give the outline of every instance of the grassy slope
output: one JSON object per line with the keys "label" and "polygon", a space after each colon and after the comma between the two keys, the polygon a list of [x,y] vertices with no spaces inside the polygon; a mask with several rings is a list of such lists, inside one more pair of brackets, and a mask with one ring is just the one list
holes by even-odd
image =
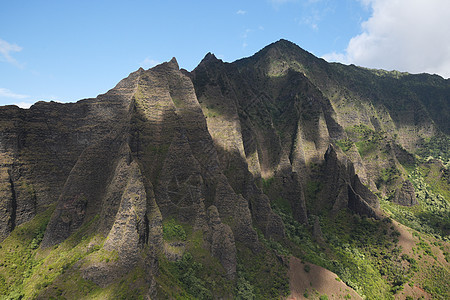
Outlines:
{"label": "grassy slope", "polygon": [[108,263],[114,263],[118,258],[116,252],[109,252],[102,249],[104,238],[95,234],[93,229],[97,220],[95,217],[64,242],[59,245],[49,249],[40,249],[39,245],[54,207],[52,206],[42,213],[37,215],[32,221],[22,224],[12,232],[10,236],[1,243],[0,254],[0,299],[29,299],[34,298],[47,299],[51,298],[58,299],[80,299],[84,297],[91,299],[109,299],[113,295],[118,299],[130,299],[130,294],[138,296],[143,293],[142,289],[143,283],[139,283],[141,269],[137,268],[132,272],[123,276],[122,279],[103,289],[92,282],[84,279],[81,275],[79,261],[87,260],[92,262],[97,261]]}

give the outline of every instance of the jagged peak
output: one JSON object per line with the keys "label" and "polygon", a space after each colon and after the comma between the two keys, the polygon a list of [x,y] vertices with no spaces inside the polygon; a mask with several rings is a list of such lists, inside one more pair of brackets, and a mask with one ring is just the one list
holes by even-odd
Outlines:
{"label": "jagged peak", "polygon": [[218,60],[216,56],[213,53],[209,52],[205,55],[205,56],[203,60],[203,61],[212,60]]}
{"label": "jagged peak", "polygon": [[179,69],[179,66],[177,61],[175,57],[173,57],[168,63],[168,65],[174,68]]}
{"label": "jagged peak", "polygon": [[174,56],[170,61],[164,62],[155,66],[154,67],[149,69],[150,70],[155,69],[159,69],[163,68],[164,69],[166,68],[178,70],[180,69],[176,58]]}
{"label": "jagged peak", "polygon": [[222,62],[222,60],[218,59],[213,53],[209,52],[208,52],[202,60],[199,65],[209,64],[213,63]]}
{"label": "jagged peak", "polygon": [[217,58],[212,52],[208,52],[197,66],[193,71],[198,70],[203,68],[207,68],[211,67],[215,68],[219,67],[219,65],[223,64],[223,61],[222,60]]}

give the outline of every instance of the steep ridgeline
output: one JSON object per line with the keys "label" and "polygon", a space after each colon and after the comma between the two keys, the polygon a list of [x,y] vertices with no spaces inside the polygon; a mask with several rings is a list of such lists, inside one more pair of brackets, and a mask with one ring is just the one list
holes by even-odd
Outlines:
{"label": "steep ridgeline", "polygon": [[[95,99],[87,99],[74,104],[38,103],[28,110],[9,107],[2,107],[2,185],[1,238],[5,239],[15,227],[30,220],[37,214],[56,204],[42,240],[41,248],[45,249],[62,243],[75,233],[87,226],[95,238],[89,247],[99,245],[107,251],[116,251],[119,258],[112,266],[93,261],[91,256],[85,257],[78,267],[83,277],[101,286],[111,284],[124,271],[130,271],[138,265],[143,266],[150,282],[158,271],[156,254],[174,246],[163,242],[162,221],[172,219],[190,226],[203,236],[204,247],[222,264],[226,277],[234,278],[236,271],[236,243],[241,243],[255,252],[261,248],[253,223],[267,236],[284,237],[282,219],[271,210],[268,197],[256,186],[245,165],[239,165],[240,171],[247,176],[242,188],[246,191],[235,191],[225,175],[199,103],[191,80],[179,70],[176,59],[147,71],[139,70],[120,82],[114,89]],[[157,290],[149,287],[148,294]]]}
{"label": "steep ridgeline", "polygon": [[[180,69],[175,59],[148,70],[138,69],[105,94],[68,104],[38,102],[27,110],[12,106],[0,107],[0,242],[0,295],[45,298],[61,296],[68,298],[115,298],[137,296],[152,298],[177,297],[220,298],[243,297],[277,298],[288,294],[287,257],[291,254],[331,269],[360,294],[384,296],[392,292],[387,286],[395,286],[400,280],[378,273],[380,285],[361,283],[349,275],[352,266],[364,267],[337,251],[335,227],[351,230],[360,225],[372,229],[373,237],[382,234],[387,238],[377,240],[393,250],[391,230],[380,207],[380,198],[405,206],[422,205],[416,196],[417,178],[410,175],[417,161],[414,155],[429,142],[448,138],[450,83],[438,76],[401,74],[326,63],[287,41],[282,40],[268,46],[253,56],[227,64],[209,53],[192,73]],[[442,162],[436,162],[428,168],[443,170]],[[318,248],[331,257],[328,261],[318,254]],[[22,261],[11,253],[27,257]]]}
{"label": "steep ridgeline", "polygon": [[[294,217],[299,223],[308,223],[305,199],[305,188],[312,178],[309,170],[323,161],[325,153],[333,151],[334,155],[328,155],[334,164],[341,164],[331,143],[346,138],[344,129],[337,121],[337,115],[330,101],[322,93],[304,74],[292,69],[287,69],[280,73],[284,62],[278,62],[270,55],[244,65],[240,61],[230,64],[223,63],[209,53],[192,74],[192,79],[196,88],[197,95],[208,125],[209,130],[218,150],[220,162],[234,189],[243,192],[244,197],[251,199],[245,187],[250,172],[254,180],[261,180],[271,200],[276,203],[279,198],[292,209]],[[341,181],[347,191],[346,183],[354,190],[352,177],[355,176],[358,186],[363,186],[354,171],[338,172],[348,167],[337,166],[332,170],[325,170],[322,180],[324,186],[333,190],[341,188],[337,181]],[[358,198],[362,206],[368,207],[370,211],[355,209],[361,214],[378,215],[377,209],[379,205],[374,195],[368,190],[363,192],[370,197]],[[318,201],[340,209],[347,205],[334,204],[338,197],[332,193],[323,193]],[[261,51],[271,52],[277,50],[278,44],[273,45]],[[345,161],[349,168],[353,168],[353,163]],[[260,58],[260,53],[247,60]],[[346,191],[344,203],[348,203],[348,196]]]}

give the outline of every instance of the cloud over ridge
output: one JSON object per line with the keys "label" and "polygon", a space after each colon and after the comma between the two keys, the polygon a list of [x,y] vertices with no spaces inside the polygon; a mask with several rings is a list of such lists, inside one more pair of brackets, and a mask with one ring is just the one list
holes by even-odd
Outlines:
{"label": "cloud over ridge", "polygon": [[8,89],[4,88],[0,88],[0,98],[4,98],[19,99],[25,99],[30,97],[28,95],[18,94],[13,92]]}
{"label": "cloud over ridge", "polygon": [[449,36],[450,28],[449,18],[450,14],[450,1],[446,0],[360,0],[363,5],[367,5],[372,11],[371,17],[362,24],[362,33],[354,37],[350,40],[344,53],[330,53],[322,56],[327,60],[360,65],[365,67],[404,71],[415,73],[425,72],[438,74],[446,78],[450,78],[450,40]]}

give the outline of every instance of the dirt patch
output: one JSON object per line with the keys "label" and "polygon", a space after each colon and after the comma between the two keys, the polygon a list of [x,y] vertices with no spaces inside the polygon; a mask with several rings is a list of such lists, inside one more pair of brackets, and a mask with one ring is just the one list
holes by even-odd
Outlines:
{"label": "dirt patch", "polygon": [[411,256],[412,254],[412,248],[416,246],[416,242],[410,231],[411,229],[393,220],[393,225],[396,230],[400,233],[400,235],[397,239],[399,240],[398,245],[402,247],[402,252]]}
{"label": "dirt patch", "polygon": [[414,299],[420,299],[422,296],[422,299],[432,299],[431,295],[426,292],[422,289],[414,285],[413,287],[412,287],[405,283],[403,291],[399,294],[395,295],[395,299],[403,300],[406,299],[406,296],[410,296]]}
{"label": "dirt patch", "polygon": [[322,267],[309,263],[303,263],[298,259],[291,256],[289,264],[289,273],[290,287],[291,295],[287,298],[291,300],[304,299],[317,299],[323,295],[327,295],[329,299],[363,299],[353,289],[349,287],[343,282],[339,278],[336,274]]}

